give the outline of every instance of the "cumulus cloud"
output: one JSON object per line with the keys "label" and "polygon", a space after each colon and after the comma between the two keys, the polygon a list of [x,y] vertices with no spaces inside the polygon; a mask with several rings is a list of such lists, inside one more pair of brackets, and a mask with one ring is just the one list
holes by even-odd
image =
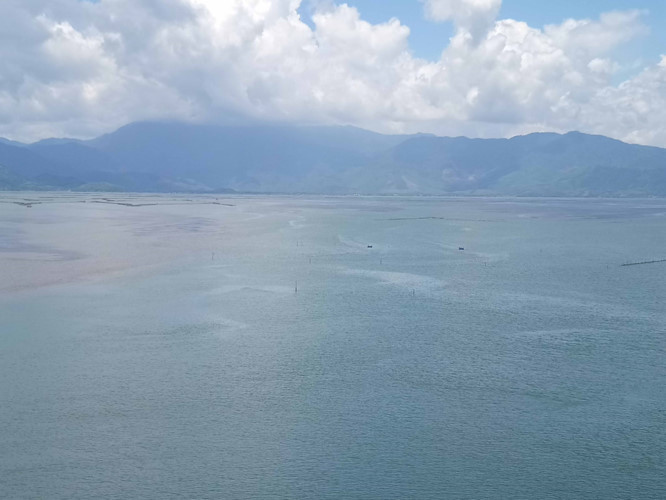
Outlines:
{"label": "cumulus cloud", "polygon": [[95,3],[66,0],[3,0],[0,10],[0,136],[28,140],[49,136],[94,136],[135,120],[174,119],[204,122],[263,120],[303,123],[352,124],[380,131],[407,132],[425,131],[452,135],[503,136],[533,131],[579,129],[639,142],[666,145],[666,129],[661,111],[666,94],[666,63],[654,65],[618,87],[611,83],[618,66],[612,55],[615,48],[646,31],[639,11],[605,13],[597,20],[573,20],[539,29],[515,20],[496,20],[501,0],[427,0],[424,5],[430,18],[456,22],[457,31],[437,62],[415,58],[409,47],[409,28],[396,19],[372,25],[353,6],[325,3],[312,15],[312,27],[299,18],[300,0],[105,0]]}
{"label": "cumulus cloud", "polygon": [[579,117],[587,130],[641,144],[651,144],[666,147],[666,92],[666,56],[662,56],[660,63],[646,69],[636,77],[623,83],[616,87],[609,86],[594,94],[590,100],[579,105]]}
{"label": "cumulus cloud", "polygon": [[436,21],[453,21],[456,25],[458,29],[463,31],[475,40],[486,34],[496,19],[502,4],[502,0],[422,0],[424,4],[426,14],[429,19]]}

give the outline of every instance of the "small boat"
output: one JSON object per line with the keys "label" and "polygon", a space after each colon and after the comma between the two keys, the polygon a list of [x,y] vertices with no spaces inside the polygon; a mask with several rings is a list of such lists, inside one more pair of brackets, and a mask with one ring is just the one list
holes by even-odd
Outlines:
{"label": "small boat", "polygon": [[367,248],[371,249],[372,247],[373,249],[373,245],[367,245]]}
{"label": "small boat", "polygon": [[464,251],[466,249],[463,247],[458,247],[459,252],[460,251]]}

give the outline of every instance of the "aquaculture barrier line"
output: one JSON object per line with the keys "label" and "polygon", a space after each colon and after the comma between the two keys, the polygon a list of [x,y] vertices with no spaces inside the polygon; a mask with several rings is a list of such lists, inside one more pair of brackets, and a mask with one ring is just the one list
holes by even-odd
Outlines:
{"label": "aquaculture barrier line", "polygon": [[660,259],[658,260],[645,261],[637,262],[633,262],[621,264],[621,267],[650,264],[666,262],[666,259]]}

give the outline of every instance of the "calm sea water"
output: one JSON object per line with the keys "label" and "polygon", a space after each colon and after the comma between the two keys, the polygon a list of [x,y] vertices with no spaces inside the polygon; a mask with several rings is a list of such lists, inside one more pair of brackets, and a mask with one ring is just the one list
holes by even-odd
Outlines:
{"label": "calm sea water", "polygon": [[666,200],[554,200],[383,198],[99,196],[48,194],[0,196],[0,498],[394,499],[665,499],[666,493],[666,263],[621,267],[622,263],[666,258]]}

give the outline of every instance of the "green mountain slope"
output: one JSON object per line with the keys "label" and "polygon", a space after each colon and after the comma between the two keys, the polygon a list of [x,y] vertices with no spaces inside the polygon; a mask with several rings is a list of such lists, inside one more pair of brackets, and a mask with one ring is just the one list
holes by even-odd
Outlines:
{"label": "green mountain slope", "polygon": [[505,139],[478,139],[442,137],[427,135],[384,135],[352,127],[231,126],[213,126],[172,123],[135,123],[90,141],[55,139],[26,145],[4,140],[0,142],[0,189],[104,189],[160,192],[173,191],[205,192],[233,190],[251,192],[481,194],[540,196],[666,196],[666,149],[633,145],[604,137],[572,132],[567,134],[541,133]]}

